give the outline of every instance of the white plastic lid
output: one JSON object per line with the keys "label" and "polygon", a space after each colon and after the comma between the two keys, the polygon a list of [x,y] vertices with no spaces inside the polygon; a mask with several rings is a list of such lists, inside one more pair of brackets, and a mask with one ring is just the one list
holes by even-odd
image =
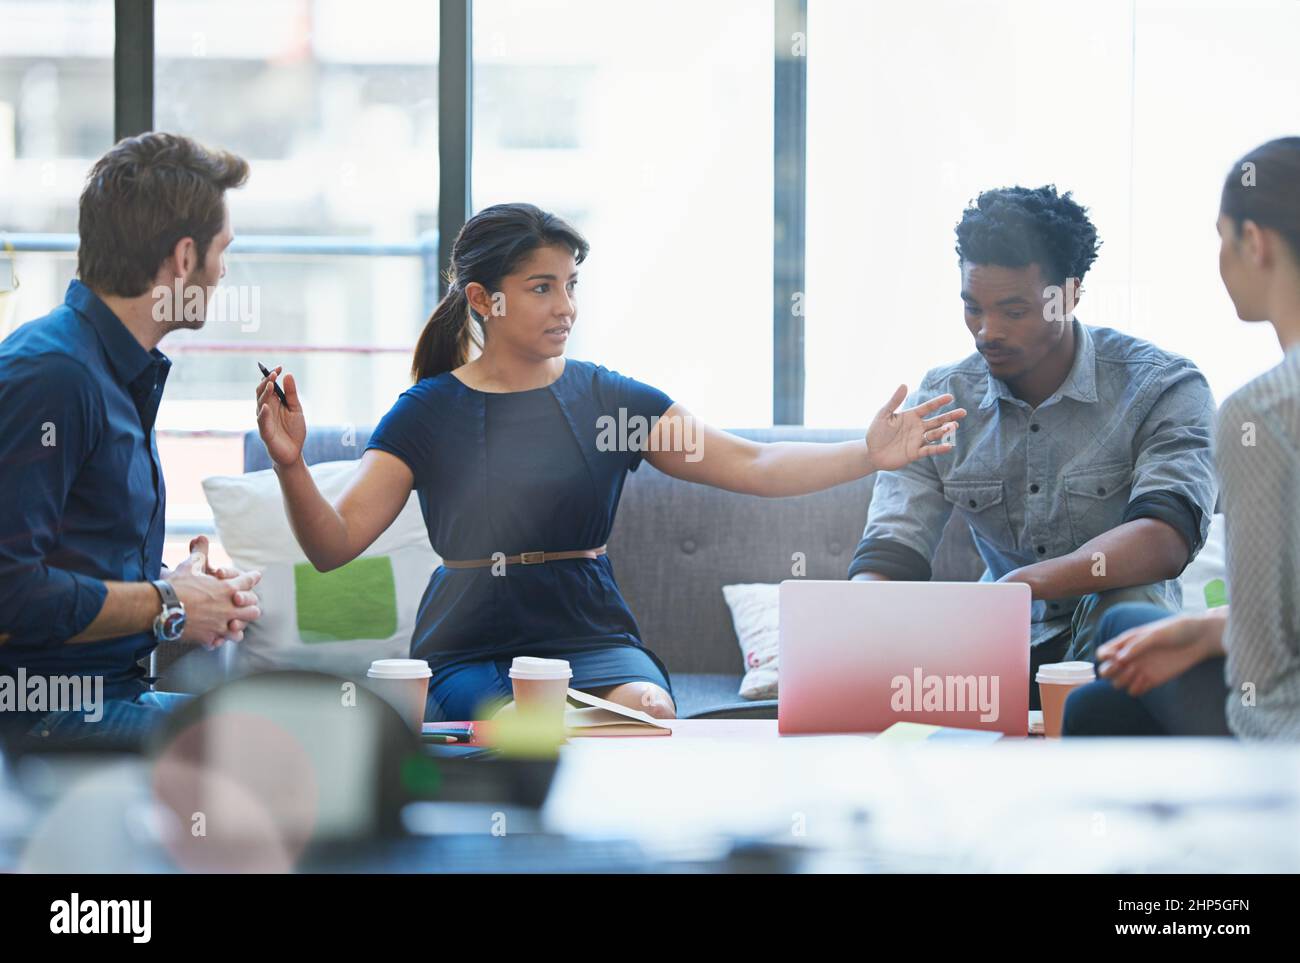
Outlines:
{"label": "white plastic lid", "polygon": [[515,657],[508,675],[513,678],[532,680],[567,679],[572,677],[572,672],[568,660],[531,657]]}
{"label": "white plastic lid", "polygon": [[402,679],[425,678],[431,677],[431,669],[426,661],[415,659],[383,659],[373,661],[368,669],[367,676],[371,678],[390,679]]}
{"label": "white plastic lid", "polygon": [[1094,664],[1086,661],[1073,661],[1042,665],[1037,669],[1036,682],[1054,684],[1075,684],[1093,681],[1096,677]]}

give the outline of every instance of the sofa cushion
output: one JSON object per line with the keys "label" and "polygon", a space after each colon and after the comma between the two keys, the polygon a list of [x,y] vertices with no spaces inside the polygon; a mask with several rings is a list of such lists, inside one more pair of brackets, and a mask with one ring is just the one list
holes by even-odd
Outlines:
{"label": "sofa cushion", "polygon": [[1201,612],[1227,603],[1225,539],[1226,523],[1222,514],[1215,514],[1212,518],[1205,542],[1197,556],[1181,574],[1183,611]]}
{"label": "sofa cushion", "polygon": [[739,692],[741,678],[740,674],[710,673],[673,673],[671,679],[678,717],[684,718],[701,711],[719,706],[742,702]]}
{"label": "sofa cushion", "polygon": [[779,585],[758,583],[723,586],[723,593],[732,617],[733,625],[739,644],[745,674],[741,684],[740,694],[744,699],[776,699],[778,684],[779,635]]}
{"label": "sofa cushion", "polygon": [[[213,476],[203,482],[223,547],[240,569],[260,569],[264,576],[256,589],[263,616],[246,628],[244,641],[234,648],[234,668],[238,673],[274,669],[314,669],[344,676],[362,676],[373,659],[407,657],[419,601],[438,560],[430,545],[416,496],[413,492],[396,520],[359,558],[331,572],[319,573],[307,560],[289,528],[278,483],[272,471],[267,470],[231,477]],[[339,496],[356,471],[355,461],[346,460],[315,464],[310,471],[325,498]]]}

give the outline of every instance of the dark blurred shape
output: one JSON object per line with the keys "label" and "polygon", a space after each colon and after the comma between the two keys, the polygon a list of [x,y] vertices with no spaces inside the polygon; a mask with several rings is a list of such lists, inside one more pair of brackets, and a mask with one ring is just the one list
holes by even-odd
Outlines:
{"label": "dark blurred shape", "polygon": [[[156,800],[175,815],[177,830],[165,843],[180,868],[189,871],[286,871],[294,868],[308,846],[366,839],[398,833],[400,808],[409,795],[402,781],[411,779],[411,764],[424,765],[417,740],[390,706],[355,682],[318,673],[291,671],[266,673],[235,680],[201,695],[172,714],[157,734],[153,789]],[[417,784],[436,786],[427,776]]]}
{"label": "dark blurred shape", "polygon": [[360,851],[356,847],[403,836],[401,811],[409,802],[488,803],[536,809],[545,800],[555,769],[555,760],[513,760],[498,757],[446,758],[424,746],[386,702],[353,681],[312,672],[269,672],[232,681],[199,697],[173,714],[158,735],[153,783],[155,798],[176,816],[176,831],[166,844],[179,867],[188,871],[289,871],[323,853]]}

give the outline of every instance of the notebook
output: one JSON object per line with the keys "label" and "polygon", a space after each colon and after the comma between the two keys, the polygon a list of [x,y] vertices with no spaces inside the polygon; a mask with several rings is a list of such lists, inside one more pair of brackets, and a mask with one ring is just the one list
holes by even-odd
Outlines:
{"label": "notebook", "polygon": [[568,699],[571,704],[565,714],[565,724],[568,737],[635,736],[672,736],[671,728],[644,712],[613,703],[574,689],[568,689]]}

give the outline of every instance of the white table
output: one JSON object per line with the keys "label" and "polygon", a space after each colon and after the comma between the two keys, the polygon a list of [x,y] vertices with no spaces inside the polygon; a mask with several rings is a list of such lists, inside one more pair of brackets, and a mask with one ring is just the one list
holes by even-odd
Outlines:
{"label": "white table", "polygon": [[673,737],[574,739],[562,751],[562,762],[542,819],[547,828],[585,837],[632,837],[652,851],[672,856],[702,852],[735,838],[756,839],[799,848],[810,868],[987,871],[1218,872],[1300,871],[1300,746],[1249,745],[1230,740],[1150,739],[1005,740],[994,744],[929,743],[874,745],[871,736],[777,736],[774,722],[748,720],[676,721]]}

